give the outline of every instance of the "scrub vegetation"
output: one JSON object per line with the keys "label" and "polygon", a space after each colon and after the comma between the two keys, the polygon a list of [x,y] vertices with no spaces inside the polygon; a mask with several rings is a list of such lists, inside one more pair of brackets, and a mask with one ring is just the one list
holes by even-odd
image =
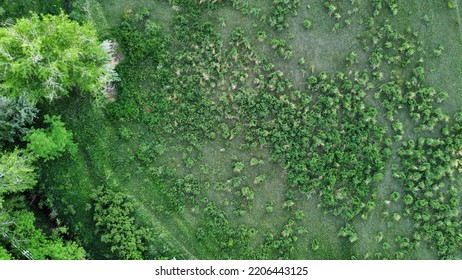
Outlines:
{"label": "scrub vegetation", "polygon": [[462,29],[457,1],[408,1],[400,0],[348,1],[326,0],[142,0],[80,0],[57,2],[45,9],[40,1],[15,1],[16,5],[0,4],[0,64],[0,259],[449,259],[462,258],[461,190],[462,138],[462,78]]}

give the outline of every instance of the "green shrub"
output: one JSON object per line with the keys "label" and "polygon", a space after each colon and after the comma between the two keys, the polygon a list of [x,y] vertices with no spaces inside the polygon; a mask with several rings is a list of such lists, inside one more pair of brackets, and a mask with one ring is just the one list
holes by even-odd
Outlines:
{"label": "green shrub", "polygon": [[63,121],[62,123],[59,116],[51,116],[45,115],[44,123],[51,125],[46,129],[33,129],[23,138],[28,142],[27,146],[27,150],[31,152],[35,157],[41,158],[45,161],[51,160],[61,156],[62,153],[67,151],[73,153],[76,151],[76,146],[73,142],[72,138],[73,138],[72,132],[65,129]]}
{"label": "green shrub", "polygon": [[143,252],[146,252],[147,229],[139,225],[135,218],[135,205],[128,196],[123,193],[113,191],[109,188],[100,186],[95,191],[93,196],[94,202],[94,220],[97,228],[97,232],[101,237],[101,241],[111,246],[111,251],[117,258],[124,259],[143,259]]}

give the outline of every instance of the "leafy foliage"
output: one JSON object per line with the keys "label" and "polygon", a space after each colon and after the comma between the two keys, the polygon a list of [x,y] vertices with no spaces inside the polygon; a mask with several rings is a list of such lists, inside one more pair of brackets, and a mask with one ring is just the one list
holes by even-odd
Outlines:
{"label": "leafy foliage", "polygon": [[[15,240],[21,240],[21,247],[26,248],[27,251],[33,259],[43,260],[47,259],[60,260],[75,260],[84,259],[85,255],[85,251],[74,242],[65,242],[56,234],[49,238],[47,238],[43,232],[34,226],[35,219],[32,212],[22,211],[14,214],[15,223],[10,226],[7,230],[10,242],[19,242]],[[24,252],[17,252],[18,257],[20,253],[24,254]]]}
{"label": "leafy foliage", "polygon": [[1,154],[0,159],[0,209],[3,195],[8,194],[22,192],[26,190],[31,189],[36,183],[36,177],[30,158],[26,153],[26,155],[19,150],[15,150],[14,152]]}
{"label": "leafy foliage", "polygon": [[10,254],[17,259],[26,259],[44,260],[48,259],[61,260],[77,260],[84,259],[86,255],[85,251],[73,241],[64,241],[60,235],[68,230],[63,227],[54,229],[49,237],[43,231],[36,227],[36,220],[33,213],[25,209],[25,201],[21,199],[14,199],[9,201],[5,208],[9,210],[4,216],[0,215],[0,252],[3,245],[11,249]]}
{"label": "leafy foliage", "polygon": [[28,126],[32,124],[35,118],[38,111],[34,104],[28,101],[27,97],[24,95],[22,95],[18,98],[11,98],[4,96],[0,96],[0,147],[2,142],[12,142],[16,139],[21,137],[25,135],[29,130]]}
{"label": "leafy foliage", "polygon": [[72,140],[72,132],[65,129],[64,125],[59,116],[51,116],[45,115],[44,123],[51,125],[46,129],[32,129],[24,138],[28,143],[27,150],[31,152],[34,157],[41,158],[45,161],[51,160],[59,157],[62,153],[67,151],[72,153],[75,152],[76,147]]}
{"label": "leafy foliage", "polygon": [[404,142],[398,153],[402,161],[402,172],[395,169],[394,176],[403,183],[406,193],[404,200],[409,214],[413,216],[415,235],[420,238],[414,238],[410,244],[412,246],[419,246],[421,237],[435,245],[441,258],[456,258],[457,251],[462,242],[462,224],[459,218],[459,190],[447,180],[454,181],[454,174],[461,160],[459,153],[462,141],[461,134],[461,125],[458,112],[455,117],[456,123],[443,129],[446,139],[420,138],[416,141],[411,140]]}
{"label": "leafy foliage", "polygon": [[115,192],[107,188],[99,187],[95,192],[93,199],[95,200],[94,211],[94,220],[97,227],[97,231],[101,236],[101,241],[110,244],[112,253],[118,258],[125,259],[142,259],[143,253],[146,249],[145,243],[146,241],[147,229],[139,226],[136,222],[134,215],[135,205],[126,195],[120,192]]}
{"label": "leafy foliage", "polygon": [[297,11],[300,5],[300,0],[274,0],[274,9],[270,15],[268,19],[270,25],[274,27],[279,31],[288,28],[289,26],[287,22],[287,17],[290,15],[297,15]]}
{"label": "leafy foliage", "polygon": [[30,19],[19,19],[14,26],[0,28],[0,70],[2,74],[0,84],[0,89],[5,96],[18,96],[25,93],[31,101],[39,101],[45,99],[52,100],[56,98],[68,95],[71,90],[77,87],[82,91],[92,93],[99,101],[108,83],[115,78],[115,73],[109,63],[110,55],[107,50],[99,42],[94,28],[89,24],[82,25],[70,20],[66,15],[50,16],[52,15],[40,16],[33,14]]}
{"label": "leafy foliage", "polygon": [[30,12],[34,12],[38,14],[59,14],[64,8],[64,4],[65,0],[2,0],[0,7],[0,21],[9,23],[13,23],[16,18],[26,17],[30,16]]}
{"label": "leafy foliage", "polygon": [[12,258],[11,254],[9,254],[7,250],[5,249],[7,248],[1,247],[0,248],[0,260],[10,260]]}
{"label": "leafy foliage", "polygon": [[[123,78],[118,84],[117,101],[109,105],[107,112],[66,108],[66,115],[79,142],[88,144],[74,161],[61,161],[68,168],[62,171],[56,162],[46,175],[53,183],[55,211],[73,224],[77,233],[88,236],[84,216],[92,212],[85,196],[80,200],[73,188],[75,181],[87,191],[110,180],[121,181],[120,192],[128,190],[144,207],[120,206],[136,202],[122,193],[108,195],[108,189],[97,193],[112,201],[96,203],[103,218],[94,217],[105,243],[113,248],[113,254],[104,257],[137,258],[150,256],[149,252],[173,246],[190,258],[253,258],[264,259],[339,256],[340,250],[345,258],[412,258],[424,250],[441,258],[457,258],[461,248],[460,238],[459,191],[455,185],[460,162],[460,114],[449,118],[438,105],[451,94],[431,86],[425,77],[433,72],[425,60],[443,55],[441,45],[435,50],[418,40],[420,35],[411,29],[402,32],[400,14],[395,0],[353,1],[326,0],[314,5],[324,6],[336,31],[353,23],[360,24],[338,36],[356,35],[364,49],[348,49],[339,61],[337,71],[320,72],[315,69],[330,69],[318,58],[300,56],[300,47],[291,48],[290,44],[302,42],[293,34],[278,33],[276,37],[263,23],[269,21],[278,31],[288,28],[289,16],[298,13],[297,1],[274,1],[263,7],[251,7],[252,1],[229,0],[240,15],[231,9],[217,11],[226,1],[176,0],[169,6],[138,11],[129,9],[122,14],[122,23],[115,33],[126,58],[117,69]],[[159,243],[149,240],[138,242],[137,214],[168,230],[159,235]],[[316,36],[325,25],[317,23],[320,17],[311,14],[304,17],[313,21],[308,36]],[[230,31],[235,15],[249,16],[240,27]],[[319,213],[319,223],[333,223],[327,227],[305,227]],[[122,214],[125,224],[119,225],[110,217],[109,211]],[[79,178],[71,180],[66,175],[74,166],[79,167]],[[170,19],[172,24],[151,20],[152,13]],[[329,243],[326,233],[330,233],[332,240],[340,239],[341,250]],[[376,252],[363,252],[365,246],[371,239]],[[361,222],[381,214],[381,221],[367,221],[368,228]],[[70,104],[88,106],[87,100],[77,100]],[[267,166],[278,166],[281,174],[274,174]],[[298,67],[293,67],[292,51],[299,61]],[[312,63],[309,76],[304,68],[308,61]],[[288,181],[274,184],[275,176]],[[388,226],[387,230],[376,228],[382,222]],[[302,30],[304,22],[301,18],[297,28]],[[120,240],[129,238],[128,248]],[[315,201],[318,207],[306,210]],[[372,238],[361,238],[372,232]]]}

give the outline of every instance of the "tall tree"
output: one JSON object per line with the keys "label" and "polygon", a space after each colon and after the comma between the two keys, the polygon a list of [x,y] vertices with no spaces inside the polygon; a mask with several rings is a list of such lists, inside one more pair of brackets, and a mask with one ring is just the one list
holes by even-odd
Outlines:
{"label": "tall tree", "polygon": [[134,216],[135,205],[126,194],[119,192],[115,192],[110,189],[101,186],[95,190],[94,199],[95,199],[94,214],[94,219],[97,229],[97,233],[101,235],[101,241],[110,245],[115,257],[123,259],[143,259],[143,253],[146,249],[145,242],[149,235],[147,229],[138,224]]}
{"label": "tall tree", "polygon": [[0,147],[2,146],[2,142],[13,142],[15,139],[25,135],[29,131],[28,127],[32,124],[35,118],[38,111],[34,104],[28,100],[26,96],[22,95],[18,98],[12,98],[5,96],[0,96]]}
{"label": "tall tree", "polygon": [[0,220],[0,258],[2,258],[1,253],[2,246],[6,246],[11,249],[11,255],[6,257],[13,256],[18,259],[30,259],[43,260],[47,259],[64,260],[74,260],[85,259],[86,252],[74,242],[70,241],[65,241],[61,238],[59,229],[54,229],[52,235],[47,235],[35,225],[36,220],[32,212],[25,210],[14,210],[10,208],[26,208],[19,199],[15,203],[20,203],[19,207],[8,206],[9,212],[7,216]]}
{"label": "tall tree", "polygon": [[1,155],[0,160],[0,209],[2,204],[2,197],[4,194],[8,194],[20,192],[31,188],[36,184],[34,169],[30,163],[30,158],[19,150],[15,150],[15,151]]}
{"label": "tall tree", "polygon": [[116,75],[110,63],[111,49],[107,42],[99,43],[95,29],[88,23],[82,25],[69,19],[67,15],[61,14],[57,16],[49,15],[40,16],[33,14],[31,18],[18,20],[14,26],[0,28],[0,93],[9,96],[19,96],[25,92],[31,101],[39,101],[43,99],[52,100],[63,96],[67,96],[72,89],[77,88],[84,92],[93,93],[100,101],[109,82],[116,79]]}

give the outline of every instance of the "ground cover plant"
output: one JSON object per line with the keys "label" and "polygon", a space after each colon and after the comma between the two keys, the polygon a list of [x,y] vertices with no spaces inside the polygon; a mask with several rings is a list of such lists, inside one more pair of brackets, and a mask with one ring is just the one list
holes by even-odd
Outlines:
{"label": "ground cover plant", "polygon": [[[460,176],[462,160],[461,51],[462,29],[458,1],[425,1],[379,0],[370,1],[302,0],[159,0],[155,1],[81,0],[55,4],[70,15],[66,17],[58,9],[37,12],[59,14],[55,17],[24,13],[37,5],[0,5],[0,19],[9,23],[0,30],[0,147],[0,233],[0,258],[179,259],[461,259],[462,240]],[[37,39],[13,49],[17,41],[37,38],[33,26],[46,31],[46,21],[56,19],[70,39],[41,49]],[[44,55],[50,50],[49,61],[27,64]],[[89,47],[81,51],[79,41],[89,37]],[[48,252],[36,244],[50,244]],[[67,30],[82,28],[77,36]],[[44,70],[55,64],[53,74]]]}

